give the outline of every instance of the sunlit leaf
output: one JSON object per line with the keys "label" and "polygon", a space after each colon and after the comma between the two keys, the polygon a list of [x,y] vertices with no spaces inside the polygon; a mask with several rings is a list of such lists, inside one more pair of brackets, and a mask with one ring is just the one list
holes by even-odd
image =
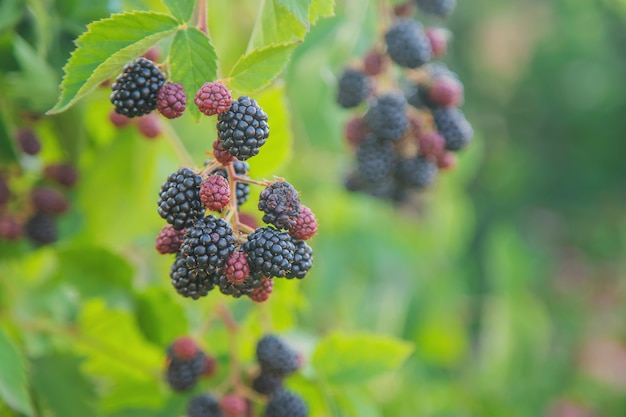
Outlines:
{"label": "sunlit leaf", "polygon": [[0,396],[8,406],[28,416],[33,416],[33,410],[29,393],[26,372],[26,360],[19,348],[1,328],[0,330],[0,362],[1,366],[0,377]]}
{"label": "sunlit leaf", "polygon": [[170,10],[175,17],[181,21],[184,22],[190,19],[193,12],[193,9],[195,4],[195,0],[163,0],[165,4]]}

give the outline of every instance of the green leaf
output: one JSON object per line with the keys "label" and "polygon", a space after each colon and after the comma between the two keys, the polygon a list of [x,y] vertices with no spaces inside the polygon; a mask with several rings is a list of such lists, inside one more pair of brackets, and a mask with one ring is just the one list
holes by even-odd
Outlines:
{"label": "green leaf", "polygon": [[2,31],[13,26],[15,24],[21,19],[23,12],[23,8],[22,8],[19,0],[3,0],[0,4],[0,31]]}
{"label": "green leaf", "polygon": [[18,158],[14,143],[12,136],[9,131],[7,123],[4,116],[4,112],[0,110],[0,161],[5,162],[17,162]]}
{"label": "green leaf", "polygon": [[32,361],[32,382],[34,390],[43,403],[52,413],[47,415],[58,417],[76,417],[93,416],[98,414],[95,407],[96,395],[95,390],[88,379],[80,372],[80,360],[74,356],[59,354],[53,354],[46,356],[40,357]]}
{"label": "green leaf", "polygon": [[277,3],[280,4],[286,8],[294,15],[304,24],[308,26],[309,10],[312,0],[273,0]]}
{"label": "green leaf", "polygon": [[275,44],[254,50],[239,59],[232,69],[229,78],[232,78],[228,83],[229,87],[238,92],[242,92],[247,94],[252,93],[266,86],[278,76],[287,63],[294,49],[300,42],[289,42],[287,43]]}
{"label": "green leaf", "polygon": [[11,408],[28,416],[33,416],[33,410],[27,384],[28,386],[26,371],[26,360],[16,344],[10,339],[3,329],[0,329],[0,364],[2,364],[2,369],[0,373],[0,396]]}
{"label": "green leaf", "polygon": [[[217,56],[214,48],[210,40],[206,34],[196,28],[186,28],[188,29],[178,31],[171,45],[169,58],[171,77],[172,81],[181,83],[189,97],[193,97],[198,90],[205,82],[214,81],[217,76]],[[201,115],[196,106],[187,106],[196,119]]]}
{"label": "green leaf", "polygon": [[168,15],[151,12],[133,12],[113,15],[109,18],[94,22],[88,26],[88,30],[79,37],[76,41],[77,48],[64,68],[65,74],[61,86],[61,95],[55,107],[48,112],[50,114],[62,112],[102,82],[119,72],[121,67],[138,56],[151,46],[174,32],[178,26],[178,22]]}
{"label": "green leaf", "polygon": [[309,21],[311,25],[315,25],[320,18],[326,17],[330,17],[334,16],[335,0],[312,0],[311,5],[309,11]]}
{"label": "green leaf", "polygon": [[354,335],[345,335],[336,333],[330,335],[320,342],[313,355],[313,365],[317,372],[331,384],[348,384],[361,383],[371,378],[399,368],[413,350],[412,344],[401,340],[379,335],[362,334]]}
{"label": "green leaf", "polygon": [[138,324],[143,332],[149,340],[161,346],[166,346],[178,336],[185,335],[188,331],[188,325],[186,316],[183,307],[174,301],[172,295],[176,297],[179,296],[169,288],[152,287],[137,295],[136,299],[137,303],[136,309]]}
{"label": "green leaf", "polygon": [[194,9],[195,1],[193,0],[163,0],[165,4],[169,9],[172,13],[179,21],[184,22],[188,21],[191,17]]}
{"label": "green leaf", "polygon": [[293,41],[295,39],[304,39],[308,28],[293,14],[285,7],[274,1],[265,1],[262,12],[256,22],[249,42],[248,49],[259,48],[267,45]]}

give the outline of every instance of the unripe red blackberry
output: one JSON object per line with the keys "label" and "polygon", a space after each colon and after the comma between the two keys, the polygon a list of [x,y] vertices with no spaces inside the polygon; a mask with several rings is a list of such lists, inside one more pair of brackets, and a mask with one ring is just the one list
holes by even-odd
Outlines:
{"label": "unripe red blackberry", "polygon": [[363,60],[363,71],[366,75],[371,76],[376,76],[384,72],[389,64],[389,61],[387,55],[375,49],[371,49],[366,55]]}
{"label": "unripe red blackberry", "polygon": [[395,16],[401,18],[406,17],[410,17],[413,13],[415,10],[415,5],[413,0],[409,0],[404,3],[401,3],[394,6],[393,11]]}
{"label": "unripe red blackberry", "polygon": [[201,377],[210,377],[214,375],[218,364],[216,358],[210,355],[205,354],[202,368]]}
{"label": "unripe red blackberry", "polygon": [[188,405],[187,412],[187,417],[224,417],[220,410],[218,402],[213,395],[209,394],[202,394],[193,397],[190,401]]}
{"label": "unripe red blackberry", "polygon": [[217,174],[213,174],[204,179],[200,187],[200,199],[206,208],[213,211],[220,211],[228,205],[230,201],[230,186],[227,179]]}
{"label": "unripe red blackberry", "polygon": [[434,180],[437,174],[437,166],[435,162],[420,156],[409,159],[405,159],[398,161],[396,172],[396,178],[404,185],[417,189],[422,189],[430,185]]}
{"label": "unripe red blackberry", "polygon": [[418,8],[425,13],[433,15],[439,17],[444,18],[451,14],[456,6],[456,0],[416,0]]}
{"label": "unripe red blackberry", "polygon": [[456,108],[439,108],[433,110],[433,117],[438,131],[445,139],[445,146],[447,150],[457,151],[465,147],[471,140],[473,136],[473,130],[462,111]]}
{"label": "unripe red blackberry", "polygon": [[145,58],[141,57],[125,65],[122,73],[116,77],[116,81],[111,85],[112,91],[110,98],[111,102],[115,105],[115,111],[120,114],[130,117],[145,115],[156,109],[156,101],[158,92],[165,82],[165,78],[163,74],[151,61]]}
{"label": "unripe red blackberry", "polygon": [[433,159],[435,160],[441,156],[445,150],[445,140],[442,135],[436,132],[433,131],[429,132],[423,133],[417,136],[417,141],[419,149],[419,154],[427,158]]}
{"label": "unripe red blackberry", "polygon": [[[247,200],[249,195],[249,184],[242,182],[236,181],[236,191],[237,205],[240,206],[244,204]],[[248,178],[249,164],[243,161],[234,160],[233,167],[237,176],[240,177]],[[228,181],[228,174],[226,170],[221,168],[215,170],[210,174],[217,174],[227,179]]]}
{"label": "unripe red blackberry", "polygon": [[278,181],[269,184],[261,193],[259,197],[258,209],[265,213],[262,219],[266,224],[272,224],[280,229],[288,229],[294,226],[299,213],[300,204],[300,200],[297,192],[292,185],[285,181]]}
{"label": "unripe red blackberry", "polygon": [[232,284],[239,285],[243,283],[249,277],[250,271],[247,259],[244,253],[240,251],[234,251],[226,261],[224,269],[224,273],[226,277]]}
{"label": "unripe red blackberry", "polygon": [[69,203],[63,194],[52,188],[46,187],[37,187],[32,190],[30,195],[32,204],[37,212],[45,214],[56,215],[62,214],[68,211],[69,207]]}
{"label": "unripe red blackberry", "polygon": [[229,153],[241,161],[246,160],[251,157],[257,155],[269,136],[269,127],[267,114],[262,109],[255,100],[245,96],[240,96],[238,100],[233,102],[230,108],[225,112],[218,115],[218,121],[217,125],[218,135],[224,149],[229,151]]}
{"label": "unripe red blackberry", "polygon": [[18,219],[11,216],[5,215],[0,215],[0,240],[8,241],[10,242],[15,241],[22,237],[24,232],[22,224],[18,220]]}
{"label": "unripe red blackberry", "polygon": [[308,417],[308,408],[302,399],[298,396],[286,390],[280,390],[272,396],[267,404],[264,415],[264,417]]}
{"label": "unripe red blackberry", "polygon": [[294,258],[291,264],[291,268],[286,277],[291,278],[303,279],[311,268],[313,259],[313,252],[311,247],[303,241],[293,240],[295,248],[294,254]]}
{"label": "unripe red blackberry", "polygon": [[59,164],[51,164],[44,167],[43,174],[44,177],[53,181],[65,187],[70,188],[76,184],[78,180],[78,173],[76,169],[72,165],[68,164],[61,163]]}
{"label": "unripe red blackberry", "polygon": [[339,78],[338,83],[336,100],[339,105],[345,108],[350,108],[358,106],[361,102],[367,98],[371,92],[371,87],[368,77],[362,72],[358,70],[346,68]]}
{"label": "unripe red blackberry", "polygon": [[261,394],[265,395],[270,396],[283,388],[283,378],[270,373],[261,372],[261,374],[253,380],[251,385],[252,389]]}
{"label": "unripe red blackberry", "polygon": [[429,91],[429,98],[435,105],[443,107],[456,107],[463,103],[463,85],[457,78],[453,77],[444,76],[434,79]]}
{"label": "unripe red blackberry", "polygon": [[182,116],[186,108],[187,97],[181,83],[166,82],[157,94],[157,108],[162,115],[169,119],[174,119]]}
{"label": "unripe red blackberry", "polygon": [[41,149],[41,143],[37,137],[34,131],[30,129],[19,129],[16,134],[18,144],[21,151],[29,155],[35,155],[39,153]]}
{"label": "unripe red blackberry", "polygon": [[112,110],[109,114],[109,119],[110,121],[115,127],[120,128],[124,127],[130,124],[133,120],[128,117],[118,113],[114,110]]}
{"label": "unripe red blackberry", "polygon": [[369,130],[365,121],[363,117],[354,117],[345,124],[344,131],[344,135],[349,145],[353,148],[355,148],[363,142],[368,134]]}
{"label": "unripe red blackberry", "polygon": [[178,252],[182,243],[185,229],[179,230],[174,229],[172,226],[168,224],[162,228],[156,239],[155,245],[155,249],[161,254],[170,254]]}
{"label": "unripe red blackberry", "polygon": [[300,364],[297,352],[290,347],[275,335],[267,334],[257,343],[256,352],[256,356],[263,373],[269,373],[280,377],[284,377],[293,373],[299,368]]}
{"label": "unripe red blackberry", "polygon": [[259,287],[254,289],[252,293],[247,296],[254,302],[261,303],[267,301],[271,295],[273,288],[273,279],[263,277],[261,279],[262,283]]}
{"label": "unripe red blackberry", "polygon": [[181,360],[191,360],[195,358],[200,351],[198,344],[191,338],[186,336],[175,339],[168,348],[168,354],[171,358],[175,358]]}
{"label": "unripe red blackberry", "polygon": [[58,233],[56,224],[54,219],[51,215],[40,213],[36,213],[28,220],[25,226],[25,231],[26,235],[30,240],[39,245],[44,245],[54,243],[58,238]]}
{"label": "unripe red blackberry", "polygon": [[229,110],[233,102],[230,91],[222,84],[218,82],[206,82],[197,92],[193,101],[201,112],[208,116],[225,113]]}
{"label": "unripe red blackberry", "polygon": [[161,53],[160,49],[156,46],[154,46],[150,48],[141,56],[153,62],[157,62],[159,61],[161,57]]}
{"label": "unripe red blackberry", "polygon": [[397,20],[385,34],[385,40],[387,47],[387,52],[391,59],[397,64],[402,67],[411,68],[416,68],[428,62],[432,59],[432,52],[429,40],[425,33],[421,24],[411,19],[403,18]]}
{"label": "unripe red blackberry", "polygon": [[365,116],[365,120],[372,133],[379,139],[386,140],[398,140],[402,138],[408,126],[408,121],[405,112],[407,101],[400,93],[389,93],[379,96],[377,99],[369,108]]}
{"label": "unripe red blackberry", "polygon": [[256,229],[260,226],[259,225],[255,217],[251,216],[250,214],[244,213],[239,213],[239,222],[251,228],[252,229]]}
{"label": "unripe red blackberry", "polygon": [[228,151],[223,148],[223,143],[219,140],[215,140],[213,143],[213,153],[215,160],[219,162],[223,165],[227,165],[229,163],[233,162],[236,158],[229,153]]}
{"label": "unripe red blackberry", "polygon": [[141,135],[149,139],[153,139],[159,136],[162,132],[161,123],[159,119],[154,115],[151,114],[140,117],[137,122],[137,127]]}
{"label": "unripe red blackberry", "polygon": [[440,170],[451,170],[455,168],[458,162],[458,158],[454,153],[450,151],[445,151],[447,152],[442,153],[437,160],[437,164]]}
{"label": "unripe red blackberry", "polygon": [[307,240],[311,238],[317,231],[318,225],[315,216],[311,210],[305,205],[301,204],[299,210],[299,214],[297,218],[294,226],[288,230],[289,234],[294,238],[298,240]]}
{"label": "unripe red blackberry", "polygon": [[246,417],[249,411],[249,407],[246,399],[242,397],[235,394],[225,394],[220,400],[219,405],[221,410],[226,417]]}
{"label": "unripe red blackberry", "polygon": [[444,28],[432,27],[434,28],[426,28],[425,31],[430,43],[434,58],[440,58],[446,54],[447,49],[447,45],[451,35],[450,31]]}
{"label": "unripe red blackberry", "polygon": [[243,249],[246,254],[252,275],[256,277],[285,277],[291,269],[291,265],[294,256],[295,248],[290,236],[286,232],[282,232],[270,226],[271,227],[263,227],[256,230],[248,236],[248,241],[243,244]]}
{"label": "unripe red blackberry", "polygon": [[204,214],[204,209],[199,194],[199,188],[203,179],[188,168],[182,168],[171,174],[162,185],[159,193],[158,208],[159,215],[163,218],[177,230],[180,230],[191,225],[198,219],[202,218]]}

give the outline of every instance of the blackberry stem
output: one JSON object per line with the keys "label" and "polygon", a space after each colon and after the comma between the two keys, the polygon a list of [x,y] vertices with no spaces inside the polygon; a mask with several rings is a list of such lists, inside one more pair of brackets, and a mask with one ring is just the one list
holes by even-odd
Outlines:
{"label": "blackberry stem", "polygon": [[228,309],[225,303],[222,302],[217,305],[217,311],[224,324],[226,327],[228,334],[230,369],[229,378],[233,387],[236,391],[240,391],[241,389],[240,366],[237,353],[238,351],[237,335],[238,331],[238,326],[232,315]]}
{"label": "blackberry stem", "polygon": [[232,220],[233,230],[236,236],[239,231],[239,225],[240,225],[238,212],[236,188],[236,180],[237,176],[232,162],[228,164],[227,163],[226,167],[228,175],[228,180],[230,188],[230,210],[232,214],[233,222]]}
{"label": "blackberry stem", "polygon": [[194,162],[183,143],[174,130],[168,123],[163,123],[162,126],[165,137],[172,147],[177,154],[179,159],[187,166],[194,166]]}
{"label": "blackberry stem", "polygon": [[250,178],[244,177],[239,176],[235,174],[234,177],[235,181],[245,183],[257,185],[264,187],[266,187],[269,183],[270,182],[264,181],[260,181],[254,180]]}
{"label": "blackberry stem", "polygon": [[207,17],[208,15],[208,0],[198,0],[197,6],[198,16],[198,21],[197,28],[203,32],[208,35]]}

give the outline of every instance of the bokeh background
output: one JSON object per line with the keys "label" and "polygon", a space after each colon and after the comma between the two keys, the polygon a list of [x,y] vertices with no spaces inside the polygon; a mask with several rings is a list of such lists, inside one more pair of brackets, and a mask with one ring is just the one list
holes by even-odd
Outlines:
{"label": "bokeh background", "polygon": [[[286,335],[306,352],[327,333],[385,335],[411,343],[414,351],[398,370],[362,383],[339,387],[318,385],[310,369],[289,384],[307,398],[314,416],[527,417],[617,417],[626,415],[626,188],[626,2],[619,0],[462,0],[447,22],[418,17],[426,24],[447,25],[455,35],[445,61],[465,83],[465,111],[476,133],[473,143],[460,154],[457,170],[439,176],[437,183],[406,208],[345,191],[342,183],[354,159],[342,137],[342,125],[352,114],[334,103],[336,78],[344,66],[366,53],[378,36],[379,5],[375,1],[336,0],[335,17],[319,20],[296,51],[282,78],[257,96],[280,128],[289,158],[276,165],[270,155],[251,160],[251,176],[287,178],[300,192],[302,201],[315,211],[321,228],[312,243],[316,259],[310,276],[300,283],[278,282],[270,307],[257,308],[241,300],[228,302],[246,333],[240,337],[242,359],[251,358],[254,340],[262,333],[261,318],[269,316],[272,329]],[[153,253],[153,240],[162,224],[156,213],[155,196],[162,180],[179,165],[166,138],[148,142],[132,129],[117,130],[108,122],[108,89],[100,89],[65,114],[36,121],[36,128],[44,143],[43,159],[70,158],[81,167],[81,183],[72,195],[73,211],[61,220],[62,241],[49,248],[0,246],[0,317],[31,362],[37,409],[59,412],[43,375],[82,373],[88,379],[111,366],[111,360],[80,340],[41,333],[36,316],[85,330],[104,318],[117,318],[108,336],[122,339],[132,333],[129,357],[152,356],[158,365],[159,349],[184,330],[196,332],[217,301],[218,293],[193,305],[170,291],[167,275],[171,261]],[[14,102],[29,113],[42,113],[54,104],[62,66],[85,24],[121,8],[159,8],[156,1],[95,2],[2,0],[0,7],[0,99],[4,113]],[[160,384],[125,370],[116,390],[89,411],[113,416],[178,415],[183,400],[168,395]],[[251,0],[210,0],[209,26],[224,72],[246,50],[258,4]],[[196,124],[185,118],[171,124],[200,165],[215,135],[211,119]],[[225,329],[217,325],[198,336],[226,361]],[[29,44],[33,54],[15,52],[16,33]],[[16,4],[28,12],[12,20],[9,11]],[[0,417],[19,415],[0,403]]]}

